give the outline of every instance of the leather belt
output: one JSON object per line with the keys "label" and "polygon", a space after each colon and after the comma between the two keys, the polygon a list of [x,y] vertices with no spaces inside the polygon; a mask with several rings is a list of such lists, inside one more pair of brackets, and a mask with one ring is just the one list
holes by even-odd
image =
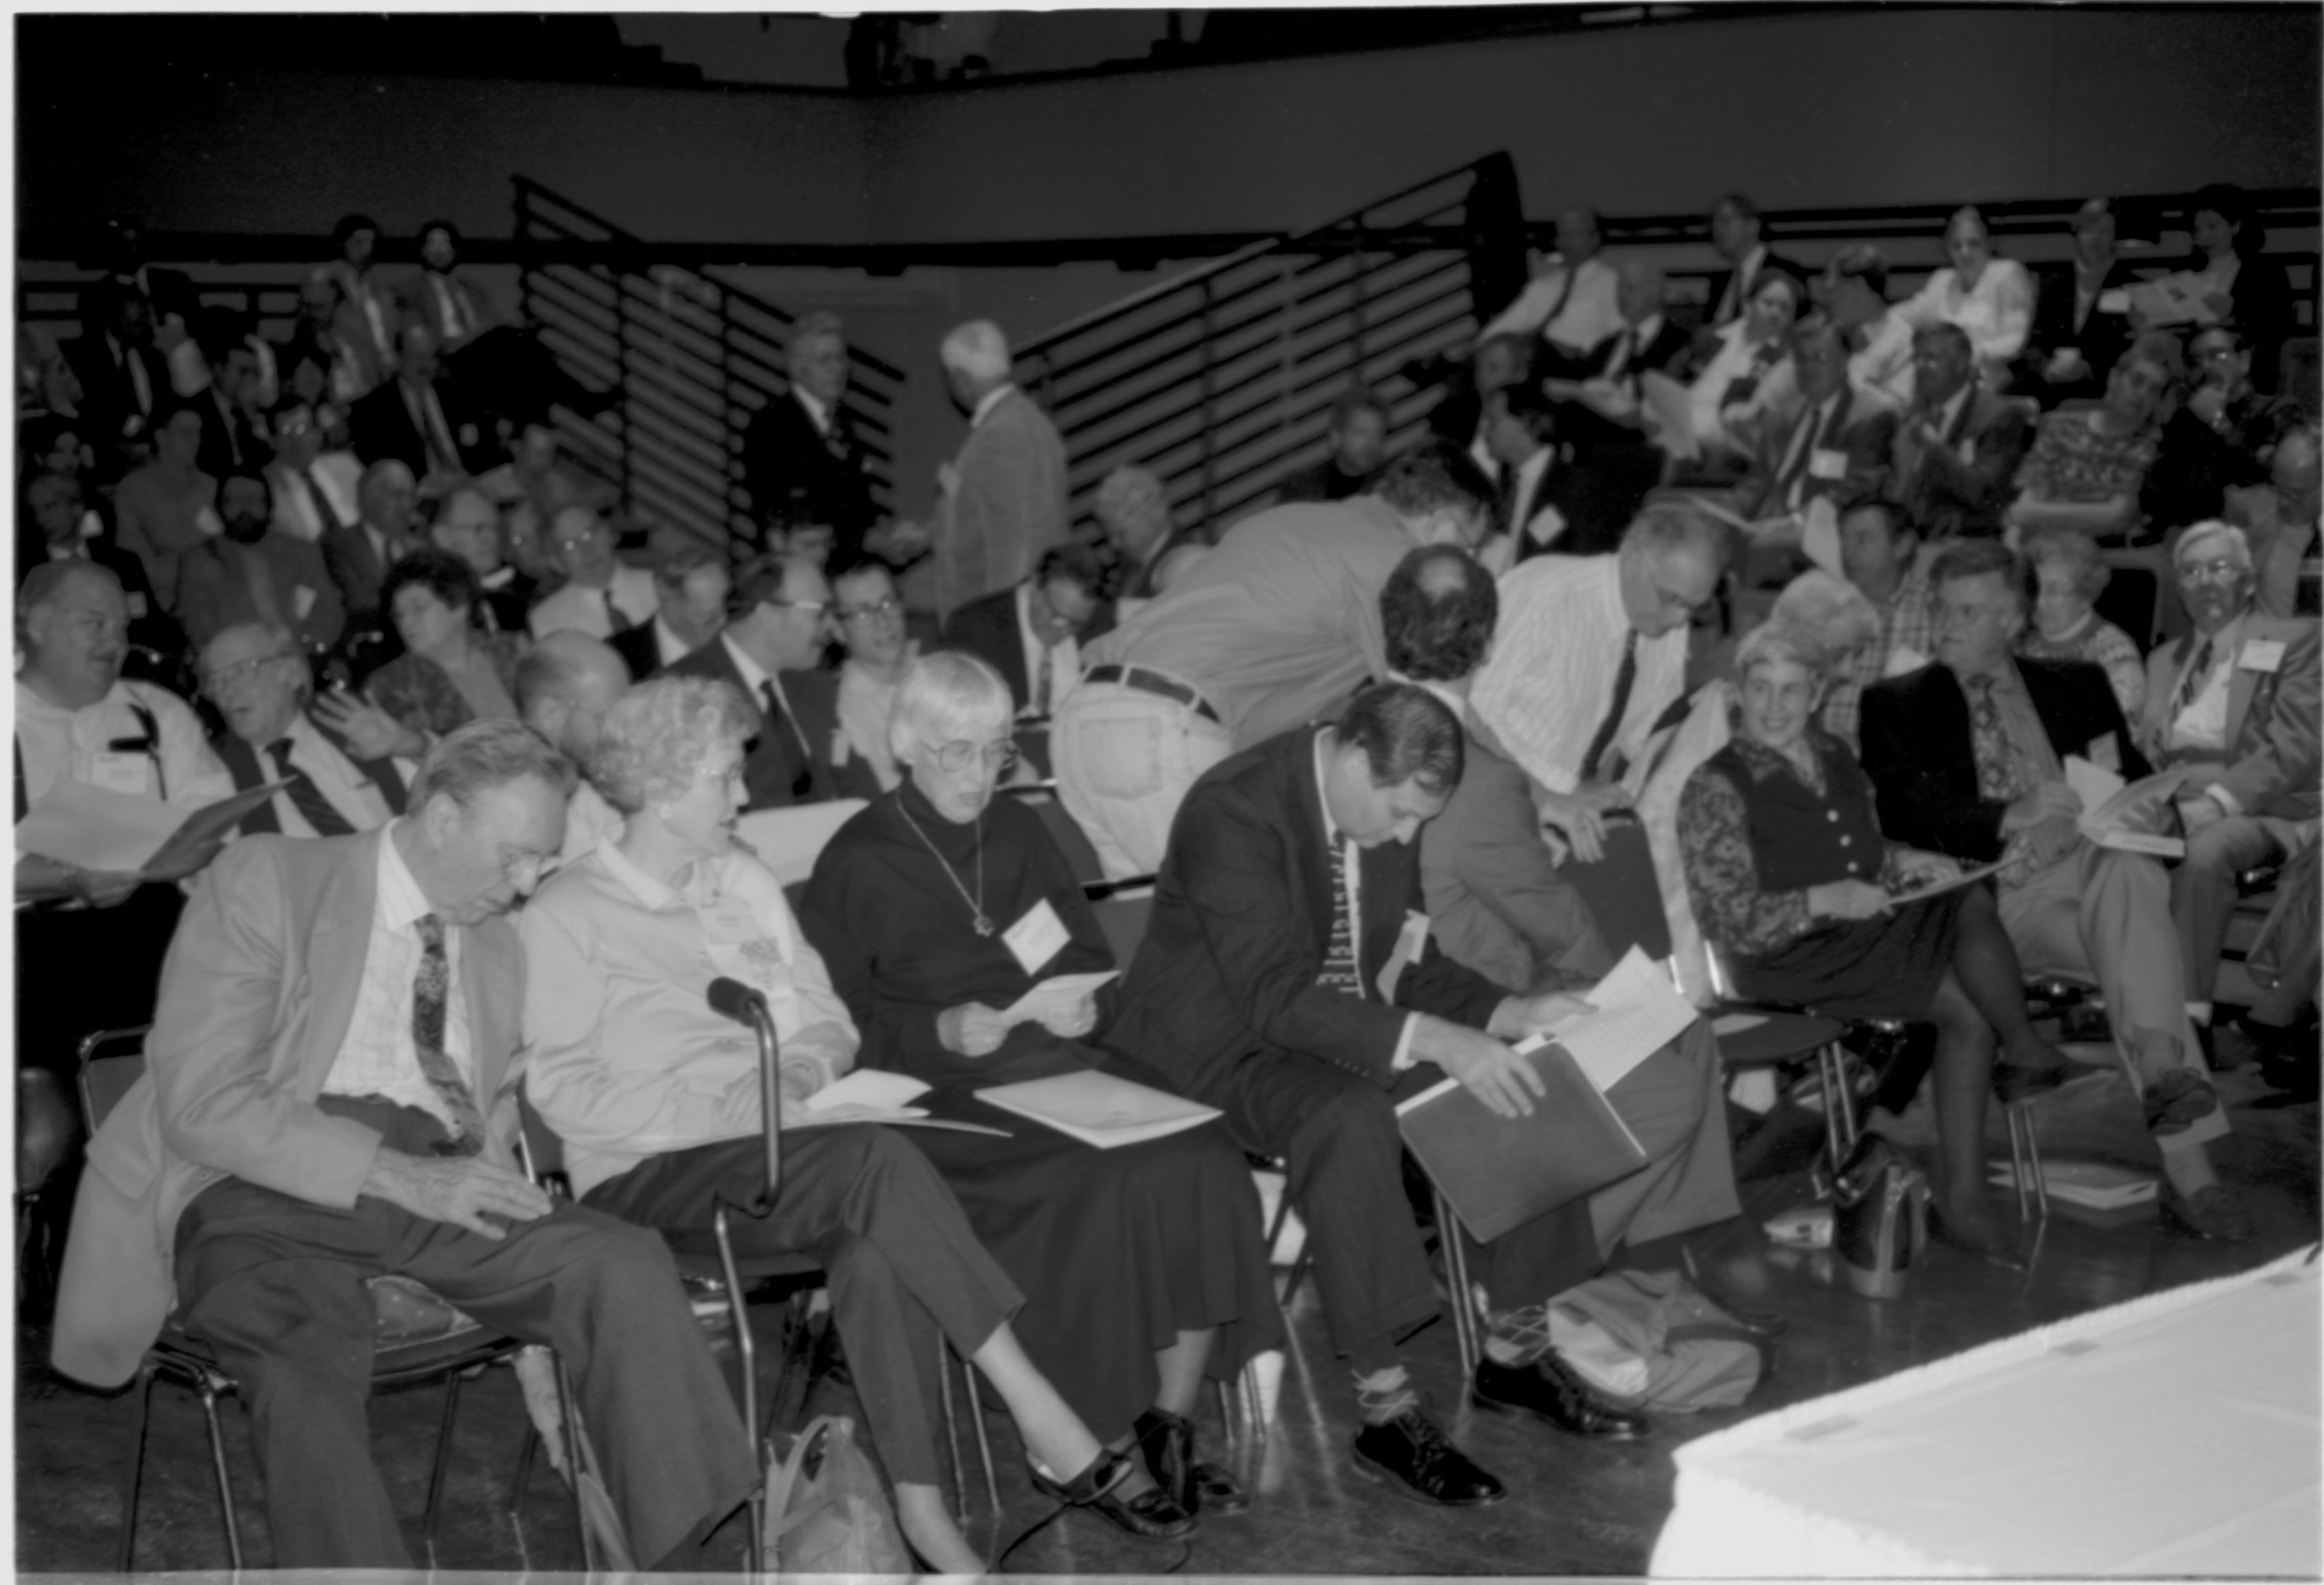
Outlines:
{"label": "leather belt", "polygon": [[1131,666],[1104,664],[1084,670],[1081,680],[1089,683],[1111,682],[1169,699],[1186,706],[1214,723],[1222,723],[1217,713],[1196,689],[1167,675]]}

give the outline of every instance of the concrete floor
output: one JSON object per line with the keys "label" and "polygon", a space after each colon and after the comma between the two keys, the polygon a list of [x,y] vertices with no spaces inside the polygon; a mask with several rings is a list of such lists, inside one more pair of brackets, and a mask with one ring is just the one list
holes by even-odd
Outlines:
{"label": "concrete floor", "polygon": [[[1640,1575],[1672,1502],[1672,1451],[1684,1441],[1743,1419],[2141,1294],[2241,1270],[2314,1241],[2319,1234],[2317,1105],[2253,1107],[2256,1081],[2227,1074],[2236,1132],[2216,1153],[2222,1174],[2252,1210],[2258,1236],[2240,1248],[2204,1243],[2157,1222],[2100,1230],[2058,1218],[2026,1236],[2032,1267],[2017,1276],[1939,1246],[1896,1301],[1869,1302],[1850,1293],[1829,1258],[1774,1248],[1757,1230],[1764,1219],[1808,1197],[1805,1130],[1757,1156],[1761,1169],[1745,1184],[1746,1217],[1647,1255],[1661,1265],[1686,1262],[1731,1295],[1790,1318],[1771,1378],[1740,1410],[1660,1422],[1653,1437],[1629,1444],[1589,1445],[1534,1424],[1462,1408],[1451,1327],[1431,1326],[1409,1351],[1437,1415],[1459,1442],[1511,1488],[1511,1498],[1493,1507],[1452,1512],[1395,1500],[1351,1465],[1351,1398],[1329,1352],[1311,1288],[1294,1305],[1291,1349],[1265,1372],[1272,1426],[1238,1452],[1259,1497],[1246,1515],[1205,1517],[1183,1565],[1183,1574]],[[116,1566],[127,1402],[63,1383],[44,1368],[46,1336],[37,1323],[18,1326],[16,1567],[31,1573],[88,1574]],[[576,1527],[557,1480],[538,1462],[512,1518],[505,1501],[526,1420],[507,1371],[492,1370],[465,1391],[438,1556],[447,1570],[567,1571],[581,1566]],[[138,1571],[220,1571],[226,1560],[198,1407],[188,1394],[157,1389],[137,1544]],[[2108,1074],[2038,1103],[2043,1149],[2152,1163],[2125,1085]],[[1179,1562],[1177,1546],[1139,1543],[1080,1513],[1054,1525],[1019,1553],[1011,1571],[1051,1574],[1159,1574]],[[423,1388],[374,1403],[374,1442],[416,1542],[441,1396]],[[1027,1488],[1012,1428],[990,1418],[1005,1514],[995,1523],[973,1470],[972,1539],[1012,1534],[1044,1507]],[[248,1560],[263,1567],[270,1553],[242,1415],[229,1405],[226,1429]],[[828,1380],[815,1387],[812,1408],[848,1409],[847,1389]],[[1203,1417],[1206,1450],[1222,1443],[1214,1404]],[[740,1559],[739,1542],[722,1534],[720,1553]]]}

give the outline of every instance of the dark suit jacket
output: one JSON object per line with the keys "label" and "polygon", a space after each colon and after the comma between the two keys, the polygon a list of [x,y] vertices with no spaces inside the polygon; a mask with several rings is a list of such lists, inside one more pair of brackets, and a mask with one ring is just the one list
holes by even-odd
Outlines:
{"label": "dark suit jacket", "polygon": [[81,385],[83,395],[78,410],[89,429],[84,437],[102,456],[125,440],[130,418],[137,418],[136,438],[147,436],[160,413],[174,401],[167,359],[149,346],[124,348],[125,358],[134,358],[144,365],[151,399],[150,408],[137,406],[134,383],[124,364],[115,364],[102,331],[93,329],[65,344],[61,352]]}
{"label": "dark suit jacket", "polygon": [[[1949,668],[1932,664],[1901,677],[1875,683],[1862,695],[1861,762],[1876,786],[1879,823],[1885,835],[1894,841],[1978,862],[1998,859],[2005,843],[1999,825],[2006,805],[1979,797],[1967,696]],[[2091,742],[2111,737],[2120,774],[2132,780],[2149,774],[2104,670],[2093,663],[2020,659],[2015,661],[2055,752],[2088,756]]]}
{"label": "dark suit jacket", "polygon": [[401,545],[391,540],[385,560],[374,550],[368,532],[361,524],[354,526],[336,525],[327,528],[319,543],[326,569],[344,599],[350,625],[379,625],[382,621],[381,603],[383,582],[390,564],[421,546],[419,539],[406,534]]}
{"label": "dark suit jacket", "polygon": [[[1716,329],[1718,322],[1713,318],[1736,272],[1730,267],[1707,278],[1707,293],[1702,310],[1704,327]],[[1781,256],[1770,250],[1762,262],[1761,270],[1778,270],[1804,283],[1811,278],[1811,272],[1796,262]],[[1749,283],[1747,280],[1741,289],[1748,293]]]}
{"label": "dark suit jacket", "polygon": [[486,590],[483,601],[494,631],[521,633],[528,632],[528,615],[540,593],[536,582],[520,571],[496,589]]}
{"label": "dark suit jacket", "polygon": [[[2127,313],[2100,313],[2094,297],[2089,314],[2078,327],[2074,321],[2076,304],[2074,264],[2070,260],[2034,269],[2037,298],[2023,356],[2015,364],[2021,388],[2039,392],[2044,409],[2069,398],[2102,396],[2108,373],[2133,339]],[[2080,379],[2053,384],[2041,380],[2041,371],[2053,353],[2065,346],[2078,347],[2090,372]],[[2126,288],[2140,278],[2126,261],[2117,259],[2101,280],[2100,292]]]}
{"label": "dark suit jacket", "polygon": [[201,417],[202,428],[196,465],[200,471],[222,481],[231,472],[262,472],[273,462],[272,447],[261,439],[247,417],[237,407],[230,411],[222,409],[213,388],[198,394],[190,403]]}
{"label": "dark suit jacket", "polygon": [[1376,999],[1377,982],[1410,912],[1423,910],[1417,846],[1386,842],[1361,853],[1359,967],[1369,994],[1360,1000],[1317,985],[1335,909],[1312,748],[1319,727],[1286,732],[1214,767],[1196,782],[1181,808],[1157,881],[1149,926],[1125,979],[1121,1005],[1105,1042],[1154,1067],[1190,1097],[1213,1096],[1240,1063],[1268,1056],[1329,1063],[1387,1090],[1398,1077],[1390,1068],[1407,1010],[1424,1010],[1471,1027],[1483,1027],[1505,992],[1441,953],[1432,936],[1420,961],[1403,971],[1391,1004]]}
{"label": "dark suit jacket", "polygon": [[835,411],[832,436],[827,441],[798,400],[787,392],[771,397],[751,420],[742,438],[741,465],[754,522],[762,526],[769,518],[829,524],[835,531],[833,566],[861,552],[864,533],[879,521],[864,451],[843,407]]}
{"label": "dark suit jacket", "polygon": [[[425,478],[429,469],[426,442],[406,403],[401,382],[391,377],[353,404],[349,411],[352,448],[366,467],[385,457],[401,461],[411,470],[415,480]],[[503,459],[493,434],[484,418],[463,397],[456,381],[439,379],[434,384],[435,394],[463,467],[472,475],[485,473]]]}
{"label": "dark suit jacket", "polygon": [[[346,739],[309,714],[309,723],[344,755],[377,788],[392,814],[399,816],[405,812],[407,789],[403,779],[391,760],[364,760],[356,757]],[[245,790],[278,778],[272,760],[262,760],[256,749],[228,731],[213,735],[210,745],[226,767],[238,790]],[[279,834],[281,827],[271,799],[245,816],[238,827],[244,835]]]}
{"label": "dark suit jacket", "polygon": [[[1028,704],[1031,684],[1025,663],[1022,631],[1015,604],[1017,590],[1010,589],[973,601],[955,611],[943,631],[941,646],[973,654],[999,670],[1010,687],[1014,709],[1023,711]],[[1111,609],[1102,606],[1088,628],[1077,636],[1083,645],[1112,629]]]}
{"label": "dark suit jacket", "polygon": [[660,650],[651,620],[637,623],[605,640],[622,658],[633,682],[641,680],[661,670]]}
{"label": "dark suit jacket", "polygon": [[[1650,447],[1603,447],[1587,458],[1560,457],[1524,500],[1514,502],[1515,556],[1519,562],[1544,554],[1587,556],[1609,553],[1618,548],[1621,537],[1646,495],[1660,481],[1661,454]],[[1554,506],[1568,525],[1554,540],[1545,547],[1524,531],[1526,526],[1546,508]]]}
{"label": "dark suit jacket", "polygon": [[[817,778],[811,737],[801,723],[769,717],[761,721],[759,733],[750,742],[744,767],[747,795],[746,812],[826,800],[837,795],[826,779]],[[667,668],[664,675],[701,677],[729,682],[764,716],[770,713],[766,696],[747,686],[721,637],[715,637]],[[797,711],[798,679],[816,674],[790,672],[781,676],[783,692]]]}
{"label": "dark suit jacket", "polygon": [[[1878,488],[1886,475],[1898,420],[1894,410],[1879,405],[1867,390],[1851,382],[1831,428],[1823,435],[1823,449],[1843,451],[1847,458],[1845,478],[1834,480],[1806,477],[1801,504],[1820,496],[1846,496]],[[1792,426],[1766,425],[1749,474],[1738,488],[1736,510],[1744,517],[1754,519],[1775,515],[1785,510],[1778,497],[1777,480],[1798,422],[1807,421],[1809,412],[1804,409]]]}
{"label": "dark suit jacket", "polygon": [[[1944,447],[1919,447],[1912,472],[1907,475],[1908,449],[1904,438],[1912,421],[1910,415],[1901,416],[1892,445],[1889,488],[1905,517],[1927,539],[1959,535],[1997,537],[2002,533],[2002,513],[2015,495],[2015,475],[2035,438],[2034,419],[2025,404],[1980,390],[1975,391],[1944,434]],[[1966,445],[1971,459],[1964,463],[1960,450]]]}

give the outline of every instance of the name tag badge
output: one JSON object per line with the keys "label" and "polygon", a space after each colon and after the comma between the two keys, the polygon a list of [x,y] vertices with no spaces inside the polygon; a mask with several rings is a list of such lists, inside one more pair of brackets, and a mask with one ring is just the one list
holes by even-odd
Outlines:
{"label": "name tag badge", "polygon": [[2121,759],[2116,737],[2111,733],[2092,739],[2086,747],[2084,757],[2099,769],[2116,774],[2121,772]]}
{"label": "name tag badge", "polygon": [[1551,543],[1561,535],[1567,526],[1566,520],[1554,505],[1545,505],[1531,518],[1526,526],[1526,532],[1536,543],[1545,546]]}
{"label": "name tag badge", "polygon": [[294,619],[302,622],[313,612],[318,597],[316,591],[308,585],[300,585],[294,587],[293,595]]}
{"label": "name tag badge", "polygon": [[2280,668],[2286,647],[2283,640],[2253,639],[2245,641],[2237,663],[2240,669],[2267,674],[2276,673]]}
{"label": "name tag badge", "polygon": [[738,945],[758,939],[761,934],[748,903],[739,898],[722,898],[697,906],[696,910],[709,942],[714,945]]}
{"label": "name tag badge", "polygon": [[1818,447],[1811,455],[1808,472],[1812,478],[1822,481],[1840,481],[1847,478],[1849,458],[1845,451]]}
{"label": "name tag badge", "polygon": [[217,537],[223,533],[223,523],[215,510],[208,506],[204,506],[196,513],[195,525],[205,536]]}
{"label": "name tag badge", "polygon": [[2126,315],[2130,309],[2130,297],[2126,289],[2116,288],[2102,290],[2097,299],[2094,311],[2113,315]]}
{"label": "name tag badge", "polygon": [[143,753],[98,752],[94,759],[91,779],[94,785],[113,792],[132,796],[149,796],[154,791],[151,779],[151,762]]}
{"label": "name tag badge", "polygon": [[1070,935],[1048,901],[1043,898],[1004,932],[1002,939],[1027,974],[1038,974],[1070,941]]}

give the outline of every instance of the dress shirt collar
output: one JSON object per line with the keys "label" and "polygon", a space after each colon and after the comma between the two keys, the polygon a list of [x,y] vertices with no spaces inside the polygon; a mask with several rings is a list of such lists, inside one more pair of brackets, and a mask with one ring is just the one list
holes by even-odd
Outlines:
{"label": "dress shirt collar", "polygon": [[379,842],[379,855],[376,877],[376,918],[391,930],[408,930],[420,918],[435,911],[401,853],[394,834],[404,825],[401,819],[383,831]]}
{"label": "dress shirt collar", "polygon": [[649,874],[622,853],[613,834],[600,839],[593,856],[613,880],[627,890],[649,911],[659,912],[686,904],[690,892],[705,873],[701,862],[689,862],[680,871],[675,887]]}
{"label": "dress shirt collar", "polygon": [[509,565],[503,565],[490,573],[481,575],[478,580],[481,587],[489,592],[496,592],[507,586],[514,577],[516,569]]}
{"label": "dress shirt collar", "polygon": [[976,405],[971,415],[970,425],[972,429],[981,427],[994,408],[1017,389],[1013,382],[1004,382],[985,395]]}
{"label": "dress shirt collar", "polygon": [[[1530,516],[1535,509],[1532,497],[1554,459],[1555,447],[1545,444],[1517,465],[1512,499]],[[1511,527],[1520,532],[1526,525],[1517,521]]]}
{"label": "dress shirt collar", "polygon": [[1657,309],[1643,320],[1632,325],[1626,322],[1624,328],[1628,331],[1632,338],[1633,355],[1649,344],[1660,334],[1665,323],[1665,315]]}
{"label": "dress shirt collar", "polygon": [[1317,729],[1311,738],[1311,760],[1327,852],[1345,841],[1333,822],[1327,796],[1327,760],[1325,740],[1328,729]]}
{"label": "dress shirt collar", "polygon": [[831,430],[833,419],[830,408],[795,381],[789,387],[790,392],[807,413],[819,435],[827,437]]}
{"label": "dress shirt collar", "polygon": [[21,718],[31,716],[67,723],[82,714],[117,707],[124,711],[136,702],[123,681],[117,679],[102,697],[89,705],[76,710],[54,704],[45,698],[20,674],[16,682],[15,703],[16,714]]}

